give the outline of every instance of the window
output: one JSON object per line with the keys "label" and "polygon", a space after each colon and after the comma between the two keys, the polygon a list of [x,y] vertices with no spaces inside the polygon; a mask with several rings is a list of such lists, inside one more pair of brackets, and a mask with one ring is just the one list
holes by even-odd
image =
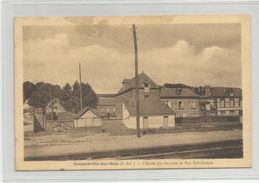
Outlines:
{"label": "window", "polygon": [[226,111],[226,116],[230,116],[230,111]]}
{"label": "window", "polygon": [[107,108],[107,112],[111,111],[109,110],[111,109]]}
{"label": "window", "polygon": [[227,98],[225,100],[225,107],[230,107],[230,100],[231,99]]}
{"label": "window", "polygon": [[211,106],[214,107],[214,100],[212,99],[209,100]]}
{"label": "window", "polygon": [[230,116],[235,116],[235,114],[232,110],[230,113]]}
{"label": "window", "polygon": [[221,116],[225,116],[225,112],[221,112]]}
{"label": "window", "polygon": [[147,80],[144,82],[144,91],[145,93],[149,92],[149,84]]}
{"label": "window", "polygon": [[221,113],[220,112],[219,110],[217,113],[217,114],[219,117]]}
{"label": "window", "polygon": [[218,97],[217,102],[217,107],[221,107],[220,104],[220,99]]}
{"label": "window", "polygon": [[115,108],[113,108],[113,112],[115,112]]}
{"label": "window", "polygon": [[148,117],[144,116],[146,117],[143,117],[143,128],[146,129],[148,128]]}
{"label": "window", "polygon": [[220,107],[224,107],[225,105],[225,104],[224,100],[221,100],[220,103]]}
{"label": "window", "polygon": [[194,100],[191,100],[190,103],[191,108],[194,109],[196,108],[196,104]]}
{"label": "window", "polygon": [[144,98],[144,100],[148,100],[149,99],[149,95],[145,95]]}
{"label": "window", "polygon": [[215,116],[215,113],[211,112],[211,116]]}
{"label": "window", "polygon": [[179,101],[178,104],[178,108],[180,109],[184,109],[184,105],[183,101]]}
{"label": "window", "polygon": [[239,116],[239,111],[235,111],[235,116]]}
{"label": "window", "polygon": [[182,89],[176,89],[176,93],[177,95],[181,95],[182,93]]}
{"label": "window", "polygon": [[232,99],[230,99],[230,107],[234,107],[234,100]]}
{"label": "window", "polygon": [[235,103],[235,107],[239,107],[239,98],[235,98],[234,101]]}

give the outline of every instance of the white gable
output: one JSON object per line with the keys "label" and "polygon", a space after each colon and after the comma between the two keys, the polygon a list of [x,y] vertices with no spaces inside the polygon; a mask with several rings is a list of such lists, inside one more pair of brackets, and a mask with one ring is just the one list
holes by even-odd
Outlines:
{"label": "white gable", "polygon": [[99,117],[97,115],[90,110],[88,110],[81,116],[79,117],[82,118],[86,118]]}

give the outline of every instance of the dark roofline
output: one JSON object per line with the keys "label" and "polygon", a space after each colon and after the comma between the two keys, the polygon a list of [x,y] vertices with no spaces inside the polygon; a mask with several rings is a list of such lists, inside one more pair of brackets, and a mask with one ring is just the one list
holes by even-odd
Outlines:
{"label": "dark roofline", "polygon": [[[131,87],[131,88],[126,89],[128,90],[124,90],[120,92],[119,91],[116,95],[115,93],[115,96],[118,96],[122,94],[132,90],[136,88],[135,87]],[[159,88],[155,87],[157,88],[151,87],[149,88],[152,89],[161,89]],[[144,89],[144,87],[139,87],[139,89]]]}
{"label": "dark roofline", "polygon": [[85,114],[86,111],[90,110],[99,117],[101,117],[101,115],[95,110],[88,106],[84,108],[75,115],[74,118],[76,119],[80,118],[81,115]]}
{"label": "dark roofline", "polygon": [[169,96],[161,97],[160,95],[160,99],[199,99],[202,97],[198,96]]}
{"label": "dark roofline", "polygon": [[97,97],[113,97],[117,94],[96,94]]}

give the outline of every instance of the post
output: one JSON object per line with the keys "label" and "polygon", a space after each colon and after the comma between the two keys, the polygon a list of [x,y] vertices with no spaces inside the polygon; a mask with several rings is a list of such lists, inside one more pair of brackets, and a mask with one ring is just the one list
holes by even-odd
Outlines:
{"label": "post", "polygon": [[80,91],[80,110],[82,110],[82,93],[81,80],[81,65],[79,62],[79,77]]}
{"label": "post", "polygon": [[138,50],[137,41],[136,28],[135,24],[132,25],[133,33],[134,44],[135,60],[135,83],[136,87],[135,91],[136,97],[136,125],[137,133],[137,137],[140,137],[140,119],[139,104],[140,106],[139,101],[139,86],[138,69]]}
{"label": "post", "polygon": [[50,86],[49,91],[50,98],[51,108],[51,118],[53,122],[54,119],[54,112],[52,98],[52,91]]}

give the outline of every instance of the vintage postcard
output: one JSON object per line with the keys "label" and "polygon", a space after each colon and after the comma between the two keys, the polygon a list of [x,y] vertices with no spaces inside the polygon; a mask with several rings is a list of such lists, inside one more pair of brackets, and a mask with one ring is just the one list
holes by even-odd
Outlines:
{"label": "vintage postcard", "polygon": [[178,16],[78,17],[16,17],[14,22],[15,42],[15,98],[16,170],[86,170],[109,169],[145,169],[180,168],[230,168],[237,167],[248,168],[252,166],[251,153],[251,109],[250,54],[250,17],[246,15],[194,15],[182,16]]}

